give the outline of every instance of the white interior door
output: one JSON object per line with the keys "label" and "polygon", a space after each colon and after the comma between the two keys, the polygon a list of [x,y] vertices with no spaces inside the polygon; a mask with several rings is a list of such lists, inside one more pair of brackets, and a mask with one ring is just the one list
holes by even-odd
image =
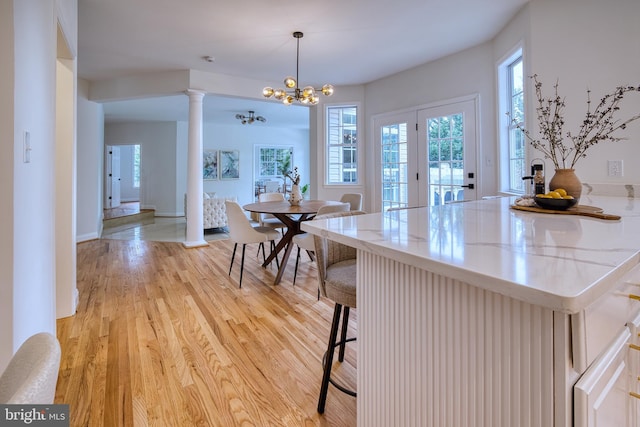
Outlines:
{"label": "white interior door", "polygon": [[475,99],[464,101],[418,110],[418,156],[420,168],[419,175],[425,177],[420,186],[419,201],[420,205],[434,205],[469,200],[475,200],[477,196],[476,120]]}
{"label": "white interior door", "polygon": [[105,198],[106,196],[105,205],[108,208],[118,207],[121,202],[120,179],[121,181],[120,164],[120,148],[117,146],[106,146],[106,165],[105,169],[106,177],[105,176],[106,187]]}

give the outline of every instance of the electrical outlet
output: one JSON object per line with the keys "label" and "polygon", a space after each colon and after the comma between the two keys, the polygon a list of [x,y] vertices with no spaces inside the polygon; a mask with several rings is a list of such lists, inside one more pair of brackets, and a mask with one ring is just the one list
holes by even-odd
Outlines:
{"label": "electrical outlet", "polygon": [[623,160],[608,160],[608,176],[615,177],[622,177],[623,175]]}

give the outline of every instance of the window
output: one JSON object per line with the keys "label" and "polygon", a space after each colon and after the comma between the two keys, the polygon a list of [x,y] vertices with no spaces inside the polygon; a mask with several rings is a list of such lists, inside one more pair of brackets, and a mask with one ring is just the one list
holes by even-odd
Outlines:
{"label": "window", "polygon": [[525,166],[526,146],[524,135],[517,127],[513,120],[524,127],[525,116],[524,107],[524,72],[522,50],[519,49],[502,63],[499,71],[500,93],[500,114],[503,118],[500,134],[502,167],[501,174],[501,186],[504,191],[521,194],[525,193],[525,182],[521,178],[529,174]]}
{"label": "window", "polygon": [[134,145],[132,151],[133,155],[133,159],[132,163],[133,169],[132,173],[133,179],[133,188],[140,188],[140,145]]}
{"label": "window", "polygon": [[326,178],[327,184],[352,184],[357,183],[358,178],[357,167],[357,108],[353,106],[327,107],[327,139],[326,143],[327,149],[327,171]]}
{"label": "window", "polygon": [[286,173],[290,172],[292,168],[291,163],[292,161],[293,147],[257,147],[257,168],[256,179],[282,178]]}

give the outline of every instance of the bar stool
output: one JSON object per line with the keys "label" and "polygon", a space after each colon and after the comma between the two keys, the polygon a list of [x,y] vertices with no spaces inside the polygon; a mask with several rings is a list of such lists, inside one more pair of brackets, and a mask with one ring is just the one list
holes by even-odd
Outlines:
{"label": "bar stool", "polygon": [[340,202],[345,202],[350,204],[350,210],[355,211],[362,210],[362,200],[363,196],[359,193],[346,193],[341,196]]}
{"label": "bar stool", "polygon": [[[331,378],[331,371],[335,348],[339,346],[339,354],[338,359],[341,363],[344,359],[345,344],[357,338],[347,338],[348,323],[350,308],[356,308],[356,249],[343,244],[314,235],[314,244],[318,273],[319,287],[322,295],[335,302],[333,320],[327,350],[323,358],[323,375],[317,410],[320,414],[324,413],[329,383],[333,385],[341,391],[355,397],[357,393],[341,385]],[[327,214],[316,218],[321,219],[358,215],[365,213],[361,211],[350,211]],[[343,306],[344,308],[340,341],[336,341]]]}
{"label": "bar stool", "polygon": [[[303,249],[311,256],[314,250],[314,244],[313,235],[306,233],[301,233],[293,236],[292,241],[294,243],[298,246],[294,272],[293,285],[295,285],[300,257],[301,248]],[[318,211],[314,219],[320,217],[325,214],[336,212],[344,212],[350,210],[350,203],[341,203],[343,204],[321,206]],[[320,296],[320,293],[318,289],[318,300]]]}

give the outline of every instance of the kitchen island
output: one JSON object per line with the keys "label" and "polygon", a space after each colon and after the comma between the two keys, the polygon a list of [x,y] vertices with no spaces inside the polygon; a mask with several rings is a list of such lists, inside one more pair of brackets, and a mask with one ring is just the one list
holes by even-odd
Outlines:
{"label": "kitchen island", "polygon": [[638,335],[640,323],[640,266],[640,200],[631,198],[583,196],[579,204],[599,207],[622,218],[617,222],[578,216],[525,212],[511,209],[514,198],[501,198],[309,222],[302,225],[303,230],[352,246],[358,249],[358,426],[530,426],[637,425],[640,363]]}

